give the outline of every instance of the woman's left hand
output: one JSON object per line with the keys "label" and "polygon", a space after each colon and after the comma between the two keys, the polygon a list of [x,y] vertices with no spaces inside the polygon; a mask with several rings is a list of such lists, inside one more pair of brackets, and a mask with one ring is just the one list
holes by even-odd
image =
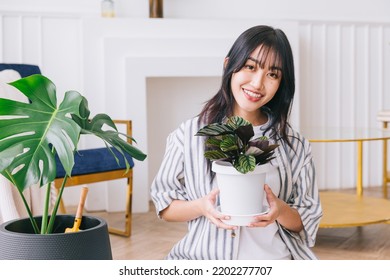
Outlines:
{"label": "woman's left hand", "polygon": [[276,221],[280,214],[279,198],[275,196],[270,187],[266,184],[265,183],[264,189],[266,194],[266,198],[269,204],[269,211],[265,214],[257,216],[255,216],[253,220],[248,226],[251,227],[265,227],[270,224]]}

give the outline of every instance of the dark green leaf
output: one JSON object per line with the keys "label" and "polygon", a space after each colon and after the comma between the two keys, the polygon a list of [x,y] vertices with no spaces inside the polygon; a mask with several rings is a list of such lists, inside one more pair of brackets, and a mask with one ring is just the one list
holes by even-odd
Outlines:
{"label": "dark green leaf", "polygon": [[246,120],[241,117],[236,116],[232,116],[227,119],[226,124],[230,126],[233,130],[237,129],[238,127],[250,125],[252,124],[250,122]]}
{"label": "dark green leaf", "polygon": [[[123,156],[125,152],[130,155],[135,159],[143,161],[146,157],[146,155],[134,146],[127,142],[127,139],[123,139],[120,135],[127,137],[127,136],[119,132],[115,124],[109,116],[105,114],[97,114],[92,120],[84,121],[84,118],[79,119],[76,115],[71,117],[80,125],[81,129],[81,134],[90,134],[94,135],[102,140],[110,150],[112,154],[115,158],[119,165],[119,160],[113,152],[111,151],[112,147],[119,151]],[[87,106],[87,102],[82,102],[81,107]],[[90,112],[86,108],[82,108],[81,111],[86,112]],[[128,163],[126,158],[124,157],[125,163],[128,168]],[[84,115],[88,119],[89,116]],[[135,142],[134,138],[131,140]]]}
{"label": "dark green leaf", "polygon": [[205,143],[206,147],[218,147],[219,149],[220,145],[220,144],[222,140],[219,138],[208,138]]}
{"label": "dark green leaf", "polygon": [[240,155],[239,159],[234,164],[234,166],[237,170],[238,171],[244,174],[254,170],[256,166],[256,160],[254,156],[250,155]]}
{"label": "dark green leaf", "polygon": [[221,151],[219,150],[209,150],[204,153],[205,158],[207,158],[211,160],[219,160],[226,159],[227,157],[227,155]]}
{"label": "dark green leaf", "polygon": [[238,147],[235,136],[229,135],[225,137],[224,138],[220,144],[220,148],[223,152],[236,151],[240,148]]}
{"label": "dark green leaf", "polygon": [[214,123],[209,125],[208,125],[199,130],[195,135],[196,136],[216,136],[228,134],[232,134],[233,132],[232,128],[229,126],[225,124]]}

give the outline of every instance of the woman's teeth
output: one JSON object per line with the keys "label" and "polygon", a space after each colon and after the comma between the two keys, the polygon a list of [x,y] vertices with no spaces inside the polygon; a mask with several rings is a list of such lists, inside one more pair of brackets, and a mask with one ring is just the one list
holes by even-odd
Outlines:
{"label": "woman's teeth", "polygon": [[248,90],[244,89],[243,91],[250,96],[256,98],[261,98],[261,94],[258,94]]}

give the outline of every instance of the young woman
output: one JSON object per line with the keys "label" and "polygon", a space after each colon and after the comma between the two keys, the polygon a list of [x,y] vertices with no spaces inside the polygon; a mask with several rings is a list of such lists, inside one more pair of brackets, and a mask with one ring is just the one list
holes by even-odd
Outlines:
{"label": "young woman", "polygon": [[[288,120],[292,105],[295,88],[293,55],[289,42],[283,31],[267,26],[256,26],[247,30],[239,36],[225,58],[221,89],[207,102],[198,116],[185,122],[175,131],[169,135],[164,159],[151,187],[151,194],[159,217],[167,221],[188,222],[188,233],[172,249],[166,259],[317,259],[310,249],[314,244],[322,212],[316,183],[315,170],[309,142],[290,127]],[[275,150],[275,157],[271,162],[274,172],[267,174],[266,183],[264,187],[269,210],[266,214],[254,217],[252,222],[246,227],[237,227],[225,224],[222,220],[230,218],[215,210],[218,203],[218,188],[210,167],[211,165],[204,157],[204,137],[195,136],[198,130],[206,124],[222,121],[232,115],[240,116],[249,121],[255,126],[255,137],[265,135],[280,146]]]}

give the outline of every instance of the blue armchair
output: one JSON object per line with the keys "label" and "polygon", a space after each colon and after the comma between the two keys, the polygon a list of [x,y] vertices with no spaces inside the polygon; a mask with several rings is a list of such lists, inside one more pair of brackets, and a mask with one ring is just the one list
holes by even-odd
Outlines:
{"label": "blue armchair", "polygon": [[29,64],[12,64],[0,63],[0,71],[10,69],[14,70],[18,72],[22,78],[35,74],[41,74],[40,68],[38,66]]}
{"label": "blue armchair", "polygon": [[[94,148],[94,149],[78,150],[75,155],[75,163],[71,176],[67,181],[65,187],[78,186],[76,185],[89,184],[120,179],[127,179],[127,188],[125,212],[125,225],[123,229],[108,227],[110,233],[125,236],[131,236],[131,222],[133,179],[133,173],[134,161],[128,154],[127,158],[131,168],[127,173],[125,173],[126,167],[123,159],[120,160],[119,165],[115,160],[115,159],[107,148]],[[34,74],[41,74],[40,68],[36,65],[22,64],[0,64],[0,71],[10,69],[14,70],[20,73],[21,77],[25,77]],[[54,184],[57,190],[60,188],[65,172],[58,158],[56,158],[57,170],[57,177]],[[117,124],[126,125],[126,133],[131,136],[132,132],[132,124],[131,120],[113,120]],[[61,201],[60,209],[62,213],[67,213],[63,202]],[[129,138],[128,142],[131,142],[131,138]]]}

